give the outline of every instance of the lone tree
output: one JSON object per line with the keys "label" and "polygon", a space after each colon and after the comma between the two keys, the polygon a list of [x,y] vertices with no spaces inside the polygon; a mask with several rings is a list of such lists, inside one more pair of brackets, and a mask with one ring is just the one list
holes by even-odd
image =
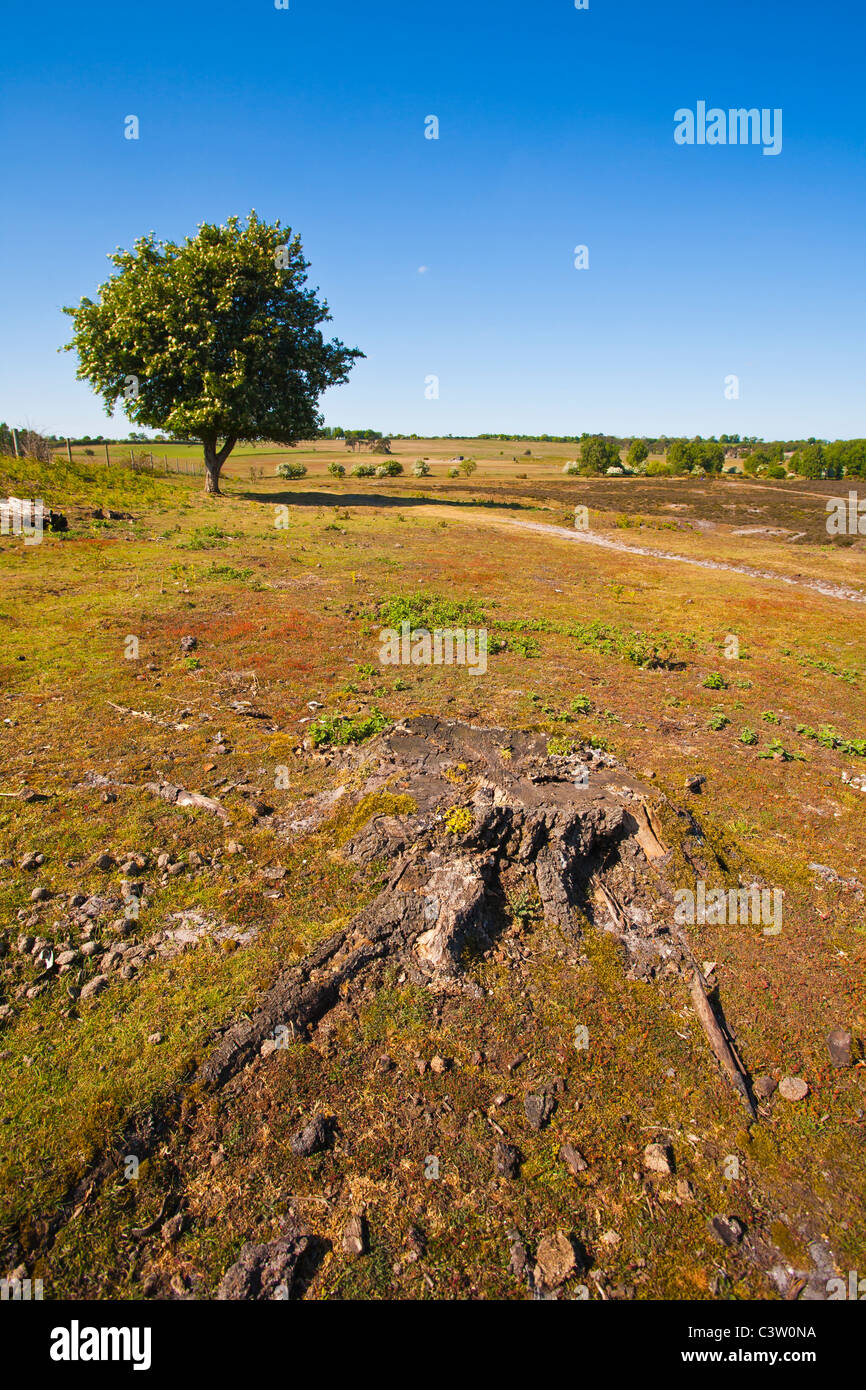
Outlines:
{"label": "lone tree", "polygon": [[103,398],[109,415],[120,401],[129,419],[181,438],[196,438],[203,444],[207,493],[219,494],[219,472],[238,441],[266,440],[288,445],[315,436],[322,423],[317,401],[326,388],[346,382],[355,359],[365,355],[335,339],[327,343],[317,325],[330,320],[328,307],[308,285],[300,238],[282,225],[261,223],[253,210],[244,225],[234,216],[223,226],[202,223],[197,235],[179,244],[157,241],[153,233],[139,239],[131,252],[119,250],[109,258],[119,270],[99,290],[96,302],[84,297],[79,306],[63,309],[74,318],[74,336],[66,348],[79,356],[78,378],[87,380]]}

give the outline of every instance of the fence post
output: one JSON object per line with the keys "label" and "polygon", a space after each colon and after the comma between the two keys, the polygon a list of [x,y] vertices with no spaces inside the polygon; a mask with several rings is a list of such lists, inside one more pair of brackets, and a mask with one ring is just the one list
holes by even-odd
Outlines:
{"label": "fence post", "polygon": [[67,456],[69,464],[72,464],[72,454],[70,441],[67,436],[66,441]]}
{"label": "fence post", "polygon": [[104,444],[105,462],[107,467],[110,463],[109,456],[109,449],[108,444],[106,441]]}

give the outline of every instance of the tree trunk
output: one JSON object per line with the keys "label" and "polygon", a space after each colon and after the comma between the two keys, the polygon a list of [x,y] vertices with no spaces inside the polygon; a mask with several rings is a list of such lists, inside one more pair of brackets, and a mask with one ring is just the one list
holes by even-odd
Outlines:
{"label": "tree trunk", "polygon": [[217,436],[211,436],[202,440],[203,444],[205,468],[205,490],[207,494],[216,496],[221,495],[219,484],[219,477],[223,464],[231,452],[236,442],[236,438],[230,436],[226,438],[222,449],[217,449]]}

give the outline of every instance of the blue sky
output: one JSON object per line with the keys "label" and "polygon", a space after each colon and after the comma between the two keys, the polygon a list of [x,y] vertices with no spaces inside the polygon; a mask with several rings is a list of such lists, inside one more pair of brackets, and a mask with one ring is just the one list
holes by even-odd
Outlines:
{"label": "blue sky", "polygon": [[[109,271],[106,254],[149,230],[172,240],[251,208],[300,232],[316,283],[332,306],[334,333],[367,352],[348,383],[323,399],[327,423],[422,434],[477,432],[739,433],[775,437],[864,435],[866,158],[863,58],[866,20],[851,0],[731,0],[723,4],[595,0],[582,12],[569,0],[435,0],[293,0],[284,12],[268,0],[146,0],[140,5],[27,6],[19,0],[5,23],[2,119],[4,206],[0,251],[0,419],[62,433],[127,431],[125,417],[111,427],[90,388],[74,379],[75,358],[55,351],[70,333],[59,307],[93,293]],[[783,150],[776,158],[753,146],[681,147],[673,143],[674,111],[703,101],[715,106],[783,109]],[[140,140],[122,138],[128,114],[140,117]],[[439,116],[440,139],[424,139],[426,116]],[[589,269],[573,268],[577,244],[589,247]],[[725,399],[725,377],[739,377],[739,400]],[[439,377],[439,399],[424,398],[429,375]]]}

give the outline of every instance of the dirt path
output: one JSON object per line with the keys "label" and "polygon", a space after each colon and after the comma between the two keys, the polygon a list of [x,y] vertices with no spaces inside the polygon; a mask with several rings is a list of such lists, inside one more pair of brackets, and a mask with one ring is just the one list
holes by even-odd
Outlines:
{"label": "dirt path", "polygon": [[[588,531],[573,530],[555,525],[472,512],[473,519],[492,525],[525,530],[582,544],[594,545],[609,550],[664,561],[671,561],[705,569],[730,572],[749,577],[787,585],[797,589],[809,590],[834,599],[866,604],[866,592],[816,579],[797,578],[748,566],[697,558],[645,547],[634,546]],[[434,505],[424,511],[454,519],[454,512]]]}

